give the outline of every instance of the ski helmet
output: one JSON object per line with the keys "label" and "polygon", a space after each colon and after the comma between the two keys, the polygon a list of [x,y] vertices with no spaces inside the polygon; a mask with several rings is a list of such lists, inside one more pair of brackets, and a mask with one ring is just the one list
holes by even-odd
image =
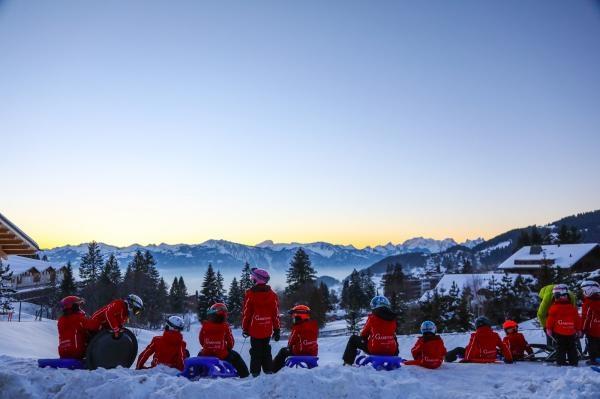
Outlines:
{"label": "ski helmet", "polygon": [[210,315],[214,315],[226,317],[228,313],[228,311],[227,306],[223,303],[215,303],[208,309],[207,314]]}
{"label": "ski helmet", "polygon": [[391,306],[390,302],[387,297],[380,295],[375,296],[371,299],[370,304],[371,309],[377,309],[375,308],[385,307],[390,308]]}
{"label": "ski helmet", "polygon": [[184,327],[184,321],[181,317],[177,316],[169,316],[166,321],[165,330],[172,329],[179,330],[177,331],[182,331]]}
{"label": "ski helmet", "polygon": [[592,280],[586,280],[586,281],[581,282],[580,287],[582,290],[584,297],[589,297],[593,295],[595,293],[600,292],[600,283],[597,282]]}
{"label": "ski helmet", "polygon": [[144,305],[142,299],[138,296],[134,294],[129,294],[125,300],[128,306],[128,309],[134,313],[136,315],[140,314],[143,310],[144,309]]}
{"label": "ski helmet", "polygon": [[560,298],[560,297],[568,295],[568,287],[564,284],[555,284],[553,288],[552,293],[554,298]]}
{"label": "ski helmet", "polygon": [[297,305],[287,312],[292,316],[293,319],[298,318],[302,320],[306,320],[310,318],[310,314],[311,310],[308,306],[304,305]]}
{"label": "ski helmet", "polygon": [[252,268],[250,274],[251,279],[257,284],[266,284],[268,283],[270,279],[270,275],[269,274],[266,270],[258,268]]}
{"label": "ski helmet", "polygon": [[511,328],[518,329],[518,325],[515,321],[511,320],[506,320],[503,324],[502,326],[504,330],[511,329]]}
{"label": "ski helmet", "polygon": [[70,310],[75,310],[85,303],[85,301],[81,298],[77,296],[68,296],[64,298],[60,301],[61,310],[65,311]]}
{"label": "ski helmet", "polygon": [[420,327],[420,330],[422,334],[429,333],[435,334],[437,330],[435,323],[431,321],[427,320],[422,323]]}
{"label": "ski helmet", "polygon": [[487,326],[491,327],[492,325],[491,321],[486,317],[484,316],[480,316],[476,318],[475,323],[475,327],[478,328],[483,326]]}

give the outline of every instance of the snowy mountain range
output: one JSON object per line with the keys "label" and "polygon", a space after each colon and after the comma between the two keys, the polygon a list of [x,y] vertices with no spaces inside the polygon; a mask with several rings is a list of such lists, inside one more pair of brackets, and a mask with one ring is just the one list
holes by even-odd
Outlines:
{"label": "snowy mountain range", "polygon": [[[222,270],[239,270],[245,262],[275,270],[286,270],[290,260],[297,249],[302,247],[310,256],[315,268],[361,268],[366,267],[388,256],[407,253],[424,253],[428,254],[443,252],[452,247],[462,245],[471,248],[484,241],[483,239],[469,240],[460,244],[450,238],[439,240],[417,237],[396,245],[391,243],[359,249],[351,245],[337,245],[324,242],[304,243],[275,243],[269,239],[254,246],[246,245],[223,240],[209,240],[199,244],[165,244],[144,246],[136,244],[125,247],[118,247],[102,243],[99,244],[103,255],[114,253],[122,266],[131,260],[136,250],[150,251],[156,259],[160,269],[179,268],[195,266],[204,267],[210,263]],[[68,245],[42,251],[50,261],[60,263],[70,262],[77,266],[81,257],[87,250],[87,243],[77,245]]]}

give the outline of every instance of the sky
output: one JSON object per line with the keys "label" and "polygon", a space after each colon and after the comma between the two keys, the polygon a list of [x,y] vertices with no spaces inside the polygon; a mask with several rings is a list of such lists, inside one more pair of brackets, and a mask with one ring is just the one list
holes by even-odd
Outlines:
{"label": "sky", "polygon": [[212,238],[252,244],[268,239],[278,242],[324,241],[361,246],[403,241],[414,236],[461,239],[493,236],[515,227],[546,223],[571,214],[600,208],[600,156],[600,4],[592,1],[331,1],[215,2],[193,1],[0,1],[0,211],[46,248],[95,240],[117,245],[157,243],[196,243]]}

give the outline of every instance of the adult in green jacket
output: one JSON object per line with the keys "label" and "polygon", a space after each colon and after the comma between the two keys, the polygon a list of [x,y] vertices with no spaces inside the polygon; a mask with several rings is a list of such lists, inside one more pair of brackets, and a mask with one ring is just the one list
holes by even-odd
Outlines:
{"label": "adult in green jacket", "polygon": [[[537,317],[540,323],[542,330],[546,330],[546,321],[549,309],[552,303],[553,297],[552,292],[555,284],[552,284],[545,286],[540,290],[538,295],[541,300],[537,313]],[[569,291],[569,296],[572,304],[576,307],[576,298],[575,294]]]}

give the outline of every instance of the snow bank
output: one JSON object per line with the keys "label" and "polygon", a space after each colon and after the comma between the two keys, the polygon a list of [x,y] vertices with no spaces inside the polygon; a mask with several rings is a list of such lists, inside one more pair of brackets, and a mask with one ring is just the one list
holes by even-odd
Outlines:
{"label": "snow bank", "polygon": [[[0,399],[55,398],[151,399],[174,398],[260,399],[293,398],[462,398],[597,398],[600,391],[600,376],[587,367],[574,369],[534,363],[477,365],[473,364],[444,364],[438,371],[406,366],[393,372],[377,372],[370,368],[342,367],[341,358],[347,336],[320,338],[320,367],[314,370],[286,369],[275,375],[263,376],[253,379],[204,380],[193,382],[175,376],[177,371],[163,367],[141,371],[126,369],[83,371],[37,369],[36,359],[42,357],[55,357],[57,341],[55,321],[0,323]],[[469,334],[448,334],[443,336],[447,347],[465,346]],[[408,358],[416,336],[399,336],[401,356]],[[200,348],[197,340],[198,324],[185,334],[192,355]],[[234,331],[237,340],[236,348],[248,362],[249,343],[244,344],[239,331]],[[142,349],[157,332],[136,330]],[[524,331],[531,342],[543,342],[543,334],[538,330]],[[273,354],[285,344],[273,342]]]}

